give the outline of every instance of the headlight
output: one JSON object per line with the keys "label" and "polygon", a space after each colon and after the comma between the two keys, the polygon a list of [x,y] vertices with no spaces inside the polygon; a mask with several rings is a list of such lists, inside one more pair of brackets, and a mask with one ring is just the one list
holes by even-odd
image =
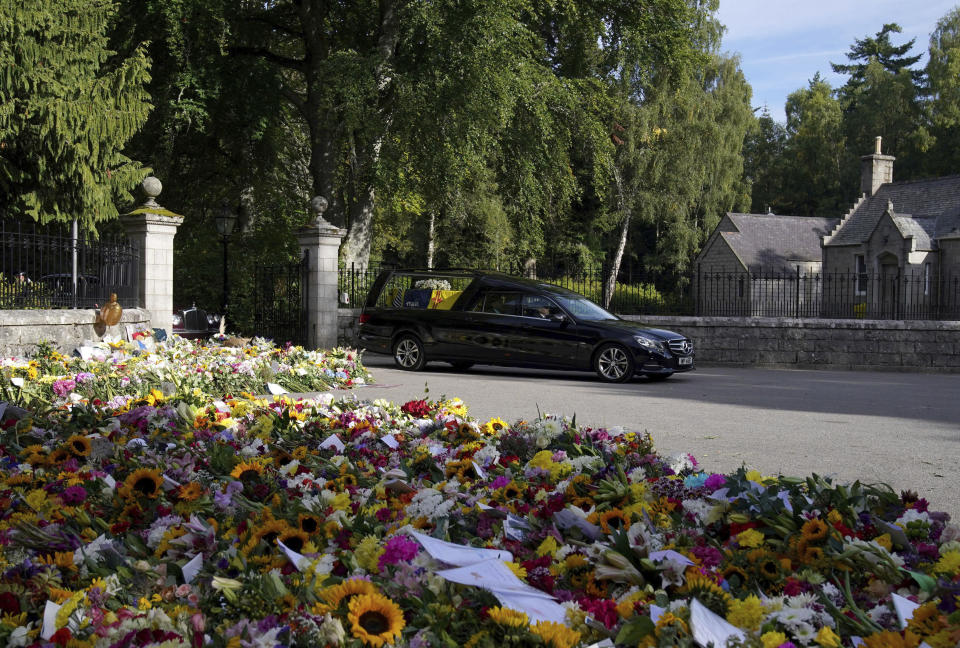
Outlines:
{"label": "headlight", "polygon": [[173,314],[172,319],[172,326],[175,328],[181,328],[183,325],[183,317],[179,314]]}
{"label": "headlight", "polygon": [[660,342],[651,339],[643,336],[634,336],[634,340],[641,346],[652,351],[660,352],[662,351],[662,347]]}

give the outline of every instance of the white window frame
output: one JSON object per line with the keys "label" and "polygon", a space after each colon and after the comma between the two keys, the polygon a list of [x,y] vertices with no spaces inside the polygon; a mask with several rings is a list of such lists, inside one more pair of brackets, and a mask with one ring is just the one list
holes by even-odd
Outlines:
{"label": "white window frame", "polygon": [[930,262],[926,262],[924,265],[924,296],[929,296],[930,294],[932,273],[932,267]]}
{"label": "white window frame", "polygon": [[867,272],[866,259],[865,255],[859,254],[854,256],[855,262],[855,295],[865,295],[867,291]]}

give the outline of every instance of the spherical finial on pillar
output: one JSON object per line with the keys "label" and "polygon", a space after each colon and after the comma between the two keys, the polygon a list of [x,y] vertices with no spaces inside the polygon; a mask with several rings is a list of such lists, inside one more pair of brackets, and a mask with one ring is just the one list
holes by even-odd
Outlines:
{"label": "spherical finial on pillar", "polygon": [[318,228],[331,227],[330,223],[324,219],[323,215],[328,206],[328,200],[324,197],[319,195],[312,198],[310,202],[310,208],[315,216],[315,223]]}
{"label": "spherical finial on pillar", "polygon": [[146,205],[157,205],[155,198],[159,196],[162,190],[162,184],[159,179],[154,176],[148,176],[142,181],[141,185],[147,197]]}

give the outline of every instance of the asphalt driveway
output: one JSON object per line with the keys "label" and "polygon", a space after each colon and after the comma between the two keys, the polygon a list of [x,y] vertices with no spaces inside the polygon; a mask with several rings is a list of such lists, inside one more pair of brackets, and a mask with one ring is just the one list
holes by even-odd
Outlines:
{"label": "asphalt driveway", "polygon": [[960,520],[960,375],[906,373],[704,368],[656,384],[641,378],[619,386],[603,383],[590,374],[476,366],[467,372],[457,372],[444,363],[429,364],[424,371],[414,373],[397,370],[388,356],[365,354],[364,361],[379,383],[353,392],[360,399],[384,398],[401,403],[415,398],[461,397],[470,408],[469,414],[483,421],[497,415],[508,421],[535,418],[539,412],[576,416],[578,424],[596,427],[620,425],[650,432],[661,454],[691,452],[706,470],[729,471],[745,465],[768,474],[807,475],[813,472],[846,481],[883,482],[898,490],[913,489],[929,500],[934,510],[945,510]]}

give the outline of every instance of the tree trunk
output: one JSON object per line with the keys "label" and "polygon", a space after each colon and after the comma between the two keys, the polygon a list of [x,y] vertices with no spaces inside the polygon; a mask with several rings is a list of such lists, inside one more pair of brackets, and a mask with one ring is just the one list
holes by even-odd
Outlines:
{"label": "tree trunk", "polygon": [[610,303],[616,287],[616,282],[626,245],[630,221],[632,214],[626,203],[621,178],[618,170],[614,164],[613,171],[614,177],[617,188],[619,206],[623,216],[619,241],[610,269],[610,273],[606,279],[604,290],[604,308],[609,308]]}
{"label": "tree trunk", "polygon": [[436,218],[434,210],[430,210],[429,219],[426,258],[426,267],[429,269],[433,269],[433,265],[435,249],[435,222]]}

